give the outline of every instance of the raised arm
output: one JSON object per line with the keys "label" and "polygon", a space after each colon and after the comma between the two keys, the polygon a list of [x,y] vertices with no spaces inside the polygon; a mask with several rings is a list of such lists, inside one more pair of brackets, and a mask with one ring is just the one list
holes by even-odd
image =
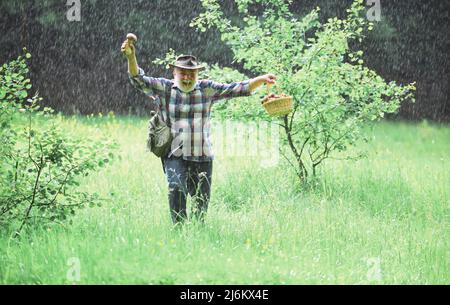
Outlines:
{"label": "raised arm", "polygon": [[223,84],[208,80],[202,81],[202,86],[208,87],[208,91],[213,101],[251,95],[252,91],[256,90],[257,88],[265,83],[271,84],[275,84],[276,80],[276,76],[272,74],[266,74],[252,79],[239,82],[234,82],[230,84]]}
{"label": "raised arm", "polygon": [[171,81],[166,79],[150,77],[146,75],[143,69],[139,68],[136,57],[135,47],[134,43],[138,40],[134,34],[128,34],[126,39],[122,44],[121,51],[127,59],[128,63],[128,72],[130,81],[132,85],[136,88],[149,96],[160,95],[164,95],[166,89],[171,87]]}
{"label": "raised arm", "polygon": [[121,51],[127,59],[128,63],[128,73],[133,77],[138,75],[138,67],[137,60],[135,52],[135,48],[134,43],[135,43],[137,39],[135,35],[133,34],[128,34],[127,36],[127,40],[124,41],[121,47]]}
{"label": "raised arm", "polygon": [[262,85],[266,83],[271,84],[275,84],[276,80],[276,76],[273,74],[268,74],[260,76],[259,76],[250,80],[249,83],[249,87],[251,92],[255,90]]}
{"label": "raised arm", "polygon": [[134,55],[133,57],[129,58],[128,59],[128,73],[132,76],[137,76],[138,74],[138,66],[136,56]]}

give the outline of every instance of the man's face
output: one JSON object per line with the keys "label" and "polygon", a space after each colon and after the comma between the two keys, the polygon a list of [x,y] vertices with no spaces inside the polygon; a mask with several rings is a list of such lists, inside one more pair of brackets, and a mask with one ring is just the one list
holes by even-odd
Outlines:
{"label": "man's face", "polygon": [[175,82],[179,89],[183,91],[184,92],[189,92],[193,90],[197,82],[198,78],[198,70],[192,70],[177,68],[175,68],[173,73]]}

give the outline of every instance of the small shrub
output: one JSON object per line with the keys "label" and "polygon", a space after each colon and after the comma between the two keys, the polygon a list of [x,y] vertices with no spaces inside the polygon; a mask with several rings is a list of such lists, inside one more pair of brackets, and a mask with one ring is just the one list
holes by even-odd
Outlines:
{"label": "small shrub", "polygon": [[[83,207],[100,205],[103,200],[97,193],[90,193],[79,190],[80,178],[109,164],[115,157],[116,144],[106,139],[95,141],[88,139],[83,139],[75,134],[64,131],[58,126],[57,121],[52,114],[53,110],[45,107],[41,112],[39,103],[42,99],[36,95],[28,99],[28,90],[32,87],[30,81],[27,77],[28,70],[26,60],[32,56],[27,53],[4,65],[0,68],[0,123],[2,127],[0,134],[2,145],[0,149],[0,227],[4,229],[12,228],[18,234],[27,226],[55,223],[63,223],[75,214],[76,210]],[[25,120],[26,124],[17,122]]]}

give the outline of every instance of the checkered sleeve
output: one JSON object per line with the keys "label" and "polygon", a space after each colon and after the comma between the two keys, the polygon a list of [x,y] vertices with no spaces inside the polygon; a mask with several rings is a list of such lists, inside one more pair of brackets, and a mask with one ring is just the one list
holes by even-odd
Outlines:
{"label": "checkered sleeve", "polygon": [[156,78],[150,77],[145,75],[144,69],[139,68],[139,72],[135,77],[128,73],[129,79],[132,85],[137,89],[149,96],[158,95],[162,95],[171,84],[169,80],[162,78]]}
{"label": "checkered sleeve", "polygon": [[217,101],[223,99],[228,99],[238,97],[246,96],[250,96],[251,94],[249,83],[249,80],[238,82],[234,82],[229,84],[225,84],[212,81],[208,81],[207,86],[209,90],[211,99],[213,101]]}

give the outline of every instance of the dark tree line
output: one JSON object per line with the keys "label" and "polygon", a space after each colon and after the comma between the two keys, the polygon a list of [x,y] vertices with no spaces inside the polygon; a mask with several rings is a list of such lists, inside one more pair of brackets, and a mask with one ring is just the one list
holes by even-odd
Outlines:
{"label": "dark tree line", "polygon": [[[2,0],[0,4],[0,23],[2,30],[0,41],[0,63],[5,62],[17,56],[24,46],[34,55],[31,62],[31,77],[35,87],[45,99],[46,104],[65,113],[79,112],[85,114],[103,112],[109,112],[147,114],[151,106],[148,100],[131,88],[127,81],[126,64],[119,51],[121,43],[128,31],[139,35],[138,52],[140,65],[152,75],[170,77],[170,72],[150,62],[157,57],[162,58],[171,47],[180,53],[197,55],[201,61],[234,67],[252,76],[251,71],[244,71],[241,66],[232,63],[232,55],[229,49],[222,43],[218,34],[212,31],[198,33],[188,26],[190,21],[202,11],[199,1],[183,0],[124,1],[120,0],[81,0],[81,22],[70,22],[65,18],[68,7],[65,0],[18,1]],[[365,64],[388,79],[404,83],[417,81],[417,100],[415,104],[405,104],[397,117],[413,120],[428,118],[437,121],[450,121],[450,62],[449,58],[450,42],[450,1],[434,0],[425,1],[415,0],[381,0],[381,22],[377,22],[374,30],[363,43],[363,49],[366,53]],[[322,0],[300,0],[293,3],[292,8],[300,17],[316,6],[321,6],[323,19],[333,16],[344,16],[351,0],[330,1]],[[221,2],[232,17],[238,11],[231,0],[225,0]]]}

